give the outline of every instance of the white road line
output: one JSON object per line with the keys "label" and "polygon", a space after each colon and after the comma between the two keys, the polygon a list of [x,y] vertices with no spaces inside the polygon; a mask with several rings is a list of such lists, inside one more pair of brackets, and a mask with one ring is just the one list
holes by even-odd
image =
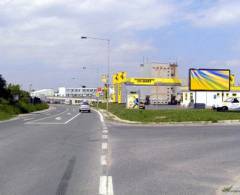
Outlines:
{"label": "white road line", "polygon": [[113,185],[112,176],[108,176],[107,181],[108,179],[107,191],[107,195],[114,195],[113,189]]}
{"label": "white road line", "polygon": [[50,122],[34,122],[30,121],[32,122],[27,122],[24,124],[38,125],[63,125],[66,123],[62,123]]}
{"label": "white road line", "polygon": [[67,113],[67,115],[71,115],[71,113]]}
{"label": "white road line", "polygon": [[25,118],[24,121],[28,121],[33,119],[35,118]]}
{"label": "white road line", "polygon": [[108,130],[103,130],[102,132],[103,134],[107,134],[108,132]]}
{"label": "white road line", "polygon": [[102,135],[102,139],[108,139],[108,135]]}
{"label": "white road line", "polygon": [[79,113],[73,117],[64,123],[64,124],[68,124],[69,122],[73,120],[81,114],[82,113]]}
{"label": "white road line", "polygon": [[99,195],[107,195],[107,176],[100,176],[99,192]]}
{"label": "white road line", "polygon": [[39,121],[53,117],[59,116],[60,115],[68,111],[70,109],[66,109],[66,110],[60,113],[46,117],[35,120],[33,122]]}
{"label": "white road line", "polygon": [[101,165],[103,166],[107,166],[107,159],[106,155],[102,155],[101,158]]}
{"label": "white road line", "polygon": [[54,118],[57,120],[61,120],[63,118],[59,117]]}
{"label": "white road line", "polygon": [[97,110],[96,112],[97,112],[100,118],[100,120],[103,124],[104,122],[104,118],[101,112]]}
{"label": "white road line", "polygon": [[112,176],[100,176],[99,192],[99,195],[114,195],[113,186]]}
{"label": "white road line", "polygon": [[102,150],[107,150],[108,146],[108,143],[104,142],[102,144]]}

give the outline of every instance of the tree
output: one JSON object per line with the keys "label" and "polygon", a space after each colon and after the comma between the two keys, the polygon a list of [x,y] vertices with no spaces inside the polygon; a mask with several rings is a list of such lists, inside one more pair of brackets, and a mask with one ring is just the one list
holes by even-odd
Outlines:
{"label": "tree", "polygon": [[10,102],[22,101],[23,102],[28,103],[30,101],[30,97],[29,93],[23,90],[21,90],[20,85],[10,84],[9,84],[7,88],[7,89],[9,93],[9,98]]}
{"label": "tree", "polygon": [[0,97],[6,97],[7,92],[6,89],[6,81],[2,76],[0,73]]}

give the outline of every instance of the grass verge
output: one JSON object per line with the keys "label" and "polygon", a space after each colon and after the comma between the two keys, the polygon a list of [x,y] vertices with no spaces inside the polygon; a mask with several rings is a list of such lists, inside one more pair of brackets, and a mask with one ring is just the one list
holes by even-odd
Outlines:
{"label": "grass verge", "polygon": [[[205,110],[191,109],[186,109],[152,110],[132,110],[126,109],[124,104],[110,104],[109,107],[109,111],[120,118],[125,120],[143,122],[147,123],[152,122],[160,123],[161,122],[176,122],[205,121],[217,122],[220,120],[240,120],[240,112],[218,112],[213,110],[203,109]],[[106,105],[102,103],[103,104],[99,104],[99,108],[104,109],[106,109]]]}
{"label": "grass verge", "polygon": [[6,120],[11,118],[19,114],[24,113],[29,113],[31,112],[43,110],[48,108],[49,107],[48,105],[43,103],[41,104],[30,104],[22,102],[20,102],[13,105],[8,104],[4,103],[5,104],[0,104],[0,121],[2,120]]}

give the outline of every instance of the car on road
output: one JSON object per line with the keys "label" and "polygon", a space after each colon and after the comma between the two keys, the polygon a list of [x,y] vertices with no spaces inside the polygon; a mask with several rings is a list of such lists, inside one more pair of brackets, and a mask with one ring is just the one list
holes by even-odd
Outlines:
{"label": "car on road", "polygon": [[79,112],[89,112],[90,114],[91,111],[90,106],[88,102],[82,102],[80,105]]}
{"label": "car on road", "polygon": [[232,97],[227,99],[221,103],[219,103],[216,107],[217,111],[229,111],[227,110],[234,111],[240,111],[240,98],[238,97]]}

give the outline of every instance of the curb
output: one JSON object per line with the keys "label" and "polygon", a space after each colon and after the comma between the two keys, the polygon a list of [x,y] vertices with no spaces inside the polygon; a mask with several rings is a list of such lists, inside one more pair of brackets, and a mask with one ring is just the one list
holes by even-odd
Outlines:
{"label": "curb", "polygon": [[177,122],[162,122],[158,123],[152,122],[146,123],[142,122],[125,120],[118,117],[112,113],[108,111],[101,109],[98,110],[103,114],[103,115],[106,119],[113,123],[115,123],[123,125],[132,125],[151,126],[191,126],[218,126],[225,125],[223,126],[231,125],[229,126],[236,125],[240,125],[240,120],[220,120],[216,122],[208,121],[195,121]]}

